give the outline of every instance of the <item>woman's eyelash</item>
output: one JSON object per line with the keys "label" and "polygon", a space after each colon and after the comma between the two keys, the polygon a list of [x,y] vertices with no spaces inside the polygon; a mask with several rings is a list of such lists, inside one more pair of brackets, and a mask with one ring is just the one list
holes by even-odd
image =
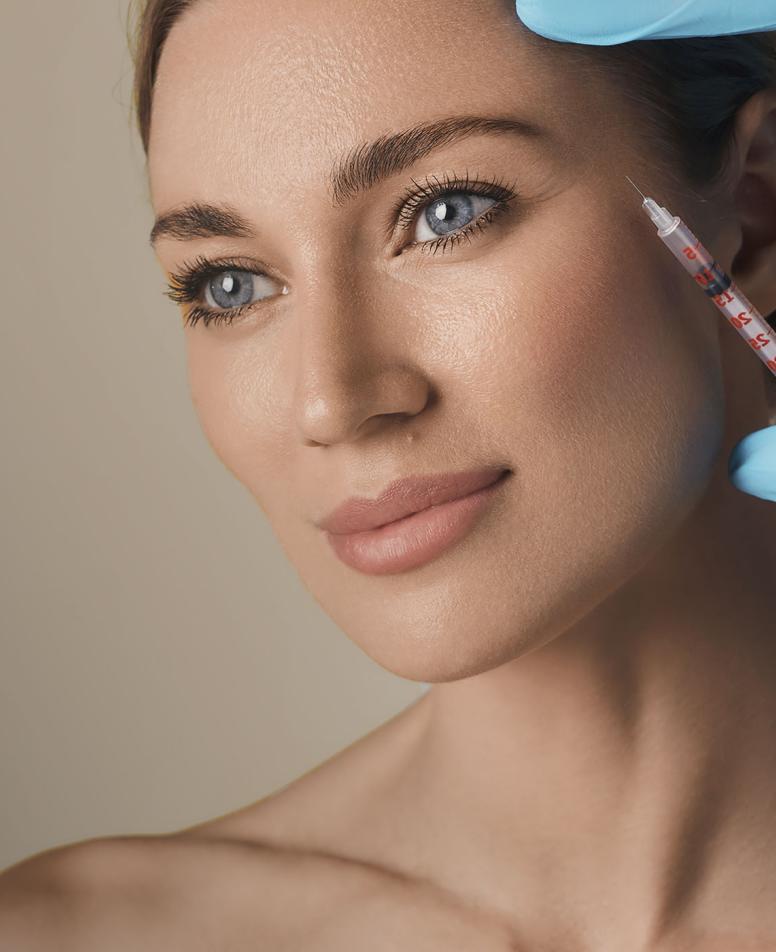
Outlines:
{"label": "woman's eyelash", "polygon": [[[483,231],[517,196],[514,183],[506,184],[501,180],[470,180],[468,170],[464,178],[445,175],[441,181],[433,176],[419,183],[412,180],[414,187],[408,188],[394,205],[386,222],[386,234],[390,235],[396,221],[403,232],[412,228],[418,208],[448,195],[462,193],[473,194],[494,200],[493,204],[483,213],[461,228],[432,240],[411,242],[408,247],[434,255],[439,251],[443,252],[464,240],[471,242],[475,230]],[[241,271],[253,274],[267,274],[257,270],[255,261],[237,258],[211,259],[198,255],[193,261],[184,263],[179,273],[171,275],[165,294],[174,302],[180,304],[196,304],[186,314],[185,325],[192,326],[202,319],[204,327],[211,323],[229,324],[253,307],[256,302],[218,311],[202,306],[200,302],[204,286],[214,277],[227,271]]]}
{"label": "woman's eyelash", "polygon": [[[507,185],[500,179],[470,181],[468,170],[464,178],[445,175],[441,181],[432,175],[420,183],[411,178],[414,187],[409,187],[393,206],[386,222],[386,230],[389,235],[393,227],[393,221],[397,220],[402,230],[408,230],[412,225],[415,218],[415,213],[419,206],[431,203],[446,195],[454,193],[468,193],[494,199],[497,204],[505,204],[517,197],[514,183]],[[438,240],[416,244],[436,245]],[[439,236],[443,240],[450,236]]]}
{"label": "woman's eyelash", "polygon": [[[182,304],[198,302],[201,296],[203,286],[213,277],[227,271],[243,271],[253,273],[264,273],[255,271],[255,262],[245,259],[236,258],[210,259],[200,255],[190,262],[184,262],[180,272],[171,274],[165,295],[175,303]],[[195,323],[200,317],[204,319],[211,309],[195,308],[188,313],[187,323]],[[230,316],[230,320],[252,304],[213,313],[221,318],[222,314]],[[195,320],[189,320],[196,311],[201,311]]]}

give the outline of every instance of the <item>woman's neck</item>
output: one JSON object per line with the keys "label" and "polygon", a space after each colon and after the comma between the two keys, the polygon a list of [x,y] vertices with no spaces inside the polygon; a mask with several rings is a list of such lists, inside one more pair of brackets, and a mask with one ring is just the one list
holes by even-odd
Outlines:
{"label": "woman's neck", "polygon": [[398,796],[418,822],[406,830],[419,869],[458,893],[504,912],[526,927],[528,940],[551,942],[550,923],[564,925],[555,937],[576,936],[599,951],[656,948],[655,938],[671,930],[731,930],[736,938],[762,933],[776,941],[776,631],[776,505],[741,494],[727,481],[726,448],[706,496],[671,540],[622,588],[556,639],[480,676],[434,685],[418,707],[422,725]]}

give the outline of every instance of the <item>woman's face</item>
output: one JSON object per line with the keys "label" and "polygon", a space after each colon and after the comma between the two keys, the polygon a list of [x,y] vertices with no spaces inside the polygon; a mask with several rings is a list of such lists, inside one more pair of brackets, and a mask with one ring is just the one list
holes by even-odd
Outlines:
{"label": "woman's face", "polygon": [[[305,585],[329,616],[377,663],[405,678],[448,681],[490,669],[555,637],[626,581],[676,529],[707,487],[724,428],[718,333],[708,305],[659,241],[625,175],[652,194],[662,185],[637,136],[638,120],[602,76],[585,76],[551,44],[532,43],[509,2],[474,0],[333,0],[325,4],[295,0],[200,0],[173,28],[162,53],[155,96],[148,169],[156,214],[191,203],[227,204],[248,220],[251,232],[235,237],[158,237],[157,254],[168,275],[199,257],[239,260],[240,275],[214,274],[200,285],[199,304],[218,312],[245,305],[231,325],[199,322],[185,328],[192,396],[203,429],[217,455],[256,499]],[[349,496],[376,497],[396,478],[489,467],[508,467],[512,472],[466,537],[428,563],[400,572],[365,574],[340,561],[316,522]],[[355,166],[371,142],[437,120],[462,116],[520,118],[541,127],[541,135],[481,130],[447,140],[382,178],[374,161],[358,190]],[[394,211],[417,185],[462,182],[447,190],[447,203],[421,196],[416,208]],[[443,245],[444,235],[464,231],[506,195],[515,194],[490,221]],[[683,216],[688,204],[666,187],[654,197]]]}

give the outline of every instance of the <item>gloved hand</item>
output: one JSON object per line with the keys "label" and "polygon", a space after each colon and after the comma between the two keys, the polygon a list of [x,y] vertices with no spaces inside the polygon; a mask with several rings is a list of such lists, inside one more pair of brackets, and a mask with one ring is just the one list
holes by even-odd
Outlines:
{"label": "gloved hand", "polygon": [[[731,35],[776,29],[776,0],[644,0],[640,3],[620,0],[516,0],[516,15],[532,31],[547,38],[563,42],[607,46],[639,40]],[[776,425],[748,434],[734,448],[727,463],[730,480],[739,490],[766,500],[776,501]]]}
{"label": "gloved hand", "polygon": [[776,29],[776,2],[772,0],[643,0],[639,3],[632,0],[516,0],[516,11],[519,18],[532,31],[553,40],[592,45],[613,45],[637,40],[728,35],[764,31]]}
{"label": "gloved hand", "polygon": [[766,500],[776,501],[776,426],[770,426],[747,435],[735,446],[729,458],[728,467],[729,476],[734,486],[744,492]]}

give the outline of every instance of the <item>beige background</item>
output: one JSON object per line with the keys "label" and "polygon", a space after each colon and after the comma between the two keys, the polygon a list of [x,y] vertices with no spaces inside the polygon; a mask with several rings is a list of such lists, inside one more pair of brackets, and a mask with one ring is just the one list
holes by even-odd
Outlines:
{"label": "beige background", "polygon": [[189,399],[178,310],[163,294],[163,275],[146,241],[152,222],[140,142],[129,122],[131,65],[125,38],[127,0],[71,0],[55,3],[3,0],[0,45],[2,216],[2,346],[0,350],[2,465],[0,621],[0,869],[42,849],[95,836],[169,831],[235,809],[260,797],[306,771],[412,702],[424,688],[382,670],[347,639],[308,595],[250,495],[218,461],[201,433]]}

